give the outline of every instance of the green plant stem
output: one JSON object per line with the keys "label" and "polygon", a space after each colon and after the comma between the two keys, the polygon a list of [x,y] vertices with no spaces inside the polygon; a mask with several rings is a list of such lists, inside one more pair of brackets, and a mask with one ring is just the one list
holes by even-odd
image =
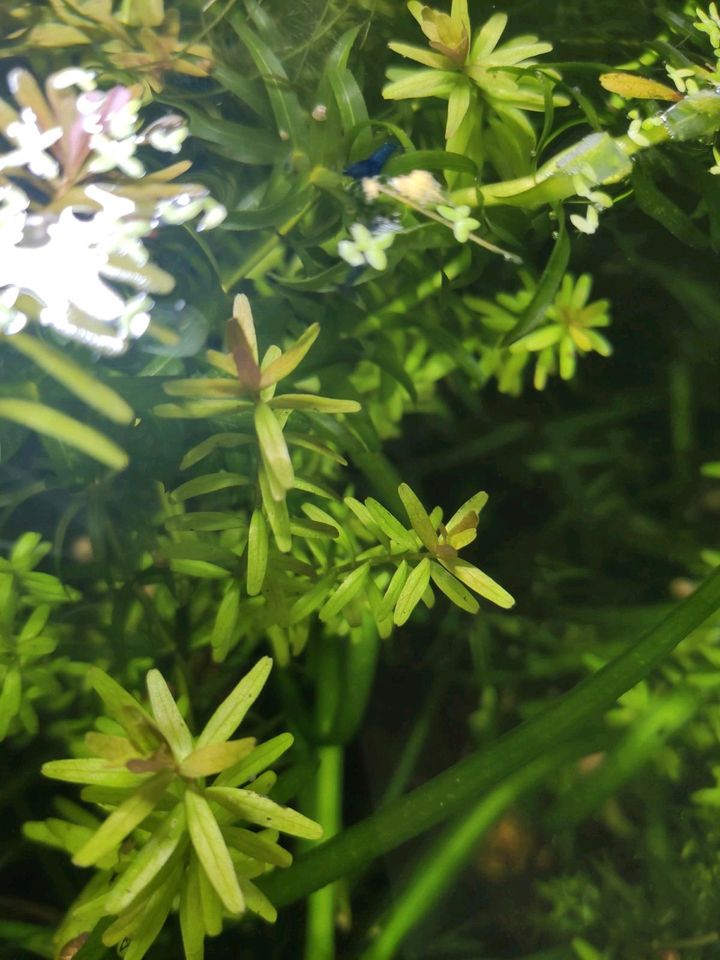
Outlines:
{"label": "green plant stem", "polygon": [[361,956],[360,960],[390,960],[397,955],[396,951],[412,930],[428,915],[471,857],[479,841],[505,811],[523,795],[539,785],[547,775],[578,753],[578,745],[574,743],[549,752],[507,778],[488,794],[467,814],[451,825],[434,844],[416,868],[409,883],[394,901],[392,911],[376,940]]}
{"label": "green plant stem", "polygon": [[629,649],[529,721],[523,723],[492,744],[461,761],[417,789],[301,857],[289,870],[271,875],[260,882],[264,891],[278,907],[293,902],[339,877],[348,874],[458,812],[468,803],[509,775],[564,740],[577,735],[578,730],[605,711],[625,692],[641,680],[687,636],[720,607],[720,567],[689,597],[672,609],[668,615]]}
{"label": "green plant stem", "polygon": [[[331,838],[340,832],[342,821],[342,791],[344,754],[341,746],[320,746],[317,751],[319,764],[316,779],[313,818],[323,826],[325,838]],[[330,883],[312,894],[307,901],[307,921],[305,945],[305,960],[335,960],[335,914],[336,884]]]}
{"label": "green plant stem", "polygon": [[[542,197],[538,196],[537,204],[556,202],[578,194],[574,176],[564,173],[558,165],[558,160],[567,155],[569,151],[563,151],[559,156],[554,157],[533,174],[507,181],[459,189],[452,193],[451,199],[454,204],[475,206],[479,203],[487,207],[517,202],[526,207],[528,202],[520,197],[534,188],[542,186],[544,190]],[[614,142],[629,159],[639,152],[667,141],[670,137],[668,130],[662,125],[642,132],[648,141],[647,145],[641,145],[626,135],[615,138]]]}

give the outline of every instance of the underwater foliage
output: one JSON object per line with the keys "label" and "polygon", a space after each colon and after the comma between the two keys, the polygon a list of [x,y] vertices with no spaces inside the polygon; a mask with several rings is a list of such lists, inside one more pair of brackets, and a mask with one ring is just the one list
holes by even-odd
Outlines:
{"label": "underwater foliage", "polygon": [[720,247],[720,12],[716,3],[490,4],[312,0],[19,0],[0,9],[0,739],[8,772],[0,788],[0,958],[64,960],[259,957],[366,960],[702,960],[718,948],[720,832],[720,545],[717,252]]}

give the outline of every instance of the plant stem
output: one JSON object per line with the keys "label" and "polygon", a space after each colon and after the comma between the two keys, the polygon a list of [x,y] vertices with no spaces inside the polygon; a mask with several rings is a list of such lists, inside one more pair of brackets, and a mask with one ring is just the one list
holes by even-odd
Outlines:
{"label": "plant stem", "polygon": [[392,912],[376,940],[361,956],[359,960],[392,960],[398,948],[408,935],[432,910],[472,855],[480,839],[518,798],[539,785],[546,776],[577,753],[577,744],[573,743],[570,751],[567,746],[549,752],[510,776],[484,797],[471,811],[449,827],[431,848],[416,868],[409,883],[394,901]]}
{"label": "plant stem", "polygon": [[[343,748],[336,746],[320,746],[317,751],[319,764],[315,787],[315,800],[313,818],[323,826],[325,838],[331,838],[341,830],[342,816]],[[335,960],[335,904],[336,884],[331,883],[311,894],[307,903],[307,923],[305,945],[305,960]]]}
{"label": "plant stem", "polygon": [[265,892],[278,907],[294,901],[338,878],[348,874],[451,816],[501,780],[561,742],[575,736],[581,727],[596,719],[625,692],[641,680],[687,636],[720,607],[720,571],[718,567],[692,595],[672,609],[668,615],[630,648],[548,707],[536,717],[521,724],[489,746],[464,759],[422,786],[301,857],[288,871],[273,874],[259,882]]}

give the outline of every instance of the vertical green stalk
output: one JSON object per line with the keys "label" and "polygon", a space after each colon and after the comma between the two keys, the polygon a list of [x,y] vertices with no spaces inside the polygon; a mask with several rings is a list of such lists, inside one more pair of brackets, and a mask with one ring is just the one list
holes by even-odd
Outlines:
{"label": "vertical green stalk", "polygon": [[[319,765],[316,777],[313,818],[323,826],[325,840],[338,834],[342,826],[342,795],[344,752],[342,746],[320,746],[317,751]],[[305,950],[305,960],[335,960],[335,903],[337,884],[331,883],[313,893],[308,899]]]}

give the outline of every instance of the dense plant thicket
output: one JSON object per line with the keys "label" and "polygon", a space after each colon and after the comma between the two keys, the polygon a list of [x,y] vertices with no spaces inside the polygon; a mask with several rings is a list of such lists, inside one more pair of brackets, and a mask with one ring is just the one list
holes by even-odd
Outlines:
{"label": "dense plant thicket", "polygon": [[0,8],[0,726],[5,772],[0,789],[0,957],[80,960],[161,958],[645,960],[700,960],[720,952],[720,522],[718,258],[720,226],[720,14],[715,3],[532,0],[504,5],[453,0],[449,8],[378,0],[17,0]]}

